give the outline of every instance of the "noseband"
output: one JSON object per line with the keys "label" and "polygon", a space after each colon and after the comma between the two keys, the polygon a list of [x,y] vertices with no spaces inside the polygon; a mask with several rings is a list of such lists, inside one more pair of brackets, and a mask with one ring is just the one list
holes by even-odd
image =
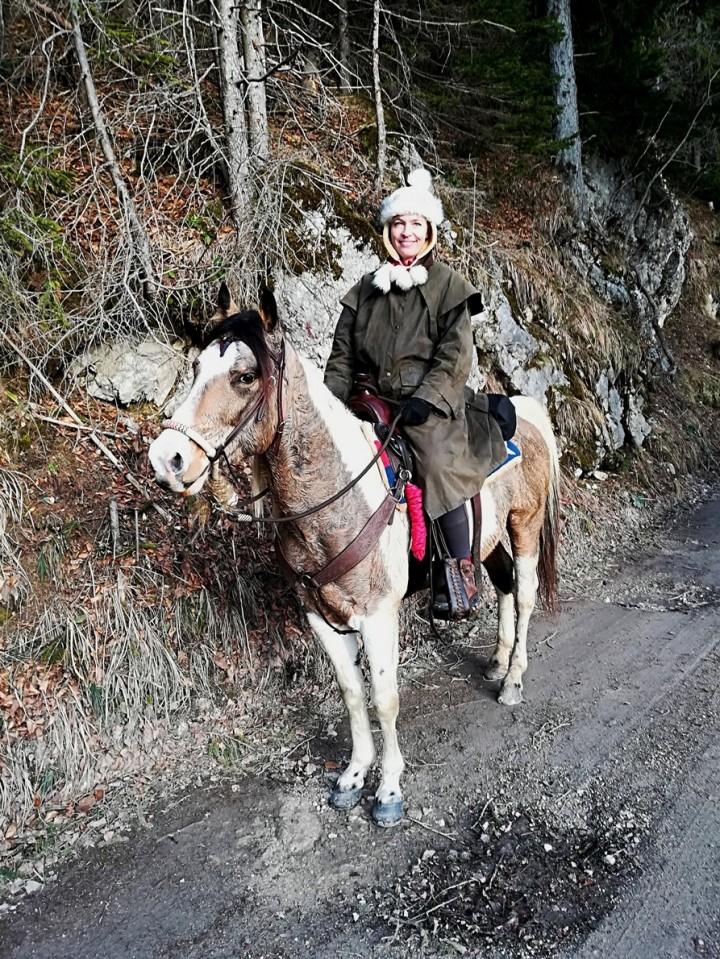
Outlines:
{"label": "noseband", "polygon": [[[233,428],[221,444],[215,447],[195,429],[172,419],[163,421],[160,427],[181,433],[197,445],[204,452],[208,463],[199,475],[189,482],[181,481],[184,488],[188,489],[198,482],[222,456],[230,469],[231,465],[226,450],[244,429],[259,413],[265,402],[265,395],[261,392],[242,418]],[[284,429],[282,386],[285,362],[285,345],[283,340],[281,346],[279,356],[276,362],[276,373],[275,377],[277,385],[276,402],[278,418],[278,424],[273,439],[265,453],[273,452],[280,442]]]}

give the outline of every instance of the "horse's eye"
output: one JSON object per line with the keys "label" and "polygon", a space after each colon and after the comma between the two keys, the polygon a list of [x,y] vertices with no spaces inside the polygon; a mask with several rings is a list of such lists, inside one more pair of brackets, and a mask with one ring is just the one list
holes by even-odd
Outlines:
{"label": "horse's eye", "polygon": [[192,366],[192,370],[194,378],[197,378],[200,368],[199,360],[197,357],[193,362]]}
{"label": "horse's eye", "polygon": [[254,372],[247,371],[247,372],[235,374],[232,379],[233,386],[242,385],[244,386],[252,384],[257,378]]}

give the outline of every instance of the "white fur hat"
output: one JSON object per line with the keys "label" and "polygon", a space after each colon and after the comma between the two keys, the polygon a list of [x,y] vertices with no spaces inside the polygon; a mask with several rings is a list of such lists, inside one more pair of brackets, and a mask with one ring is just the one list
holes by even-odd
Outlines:
{"label": "white fur hat", "polygon": [[431,223],[436,226],[444,220],[444,213],[441,201],[431,193],[432,179],[430,172],[424,168],[419,168],[407,175],[408,186],[399,188],[383,200],[379,214],[380,222],[383,226],[394,217],[415,214],[423,216]]}

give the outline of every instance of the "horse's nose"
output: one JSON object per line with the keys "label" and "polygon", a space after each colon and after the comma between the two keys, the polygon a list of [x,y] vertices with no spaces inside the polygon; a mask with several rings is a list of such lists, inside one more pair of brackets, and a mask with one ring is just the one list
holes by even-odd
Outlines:
{"label": "horse's nose", "polygon": [[182,455],[177,451],[172,457],[169,462],[169,466],[173,473],[178,474],[182,473],[184,469],[184,463]]}

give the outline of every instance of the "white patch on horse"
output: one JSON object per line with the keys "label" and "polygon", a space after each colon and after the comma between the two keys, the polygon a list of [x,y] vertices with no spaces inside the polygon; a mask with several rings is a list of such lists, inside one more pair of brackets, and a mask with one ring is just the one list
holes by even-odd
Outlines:
{"label": "white patch on horse", "polygon": [[[324,386],[320,372],[312,363],[303,357],[299,358],[306,376],[310,397],[329,434],[333,439],[349,475],[353,477],[358,476],[369,463],[368,447],[364,441],[358,442],[361,433],[357,420],[349,410]],[[374,510],[378,507],[384,498],[385,491],[376,470],[370,470],[357,485],[357,489],[361,491],[369,507]]]}
{"label": "white patch on horse", "polygon": [[206,388],[215,380],[219,378],[228,377],[231,371],[243,358],[249,367],[255,365],[254,359],[250,350],[245,344],[233,341],[226,345],[223,355],[221,355],[221,345],[218,340],[203,352],[199,361],[199,370],[188,397],[175,412],[173,419],[186,425],[191,425],[200,400]]}
{"label": "white patch on horse", "polygon": [[481,524],[481,555],[485,555],[486,551],[484,548],[487,543],[495,543],[503,533],[499,528],[498,523],[497,511],[495,501],[491,491],[484,487],[481,490],[481,511],[482,515]]}

